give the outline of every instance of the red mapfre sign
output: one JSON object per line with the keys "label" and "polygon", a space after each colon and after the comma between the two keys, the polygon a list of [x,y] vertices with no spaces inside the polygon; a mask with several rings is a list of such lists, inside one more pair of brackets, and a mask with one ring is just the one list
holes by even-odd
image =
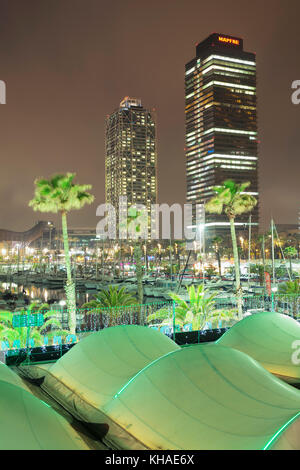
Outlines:
{"label": "red mapfre sign", "polygon": [[235,45],[240,45],[240,41],[237,39],[221,36],[218,37],[219,42]]}

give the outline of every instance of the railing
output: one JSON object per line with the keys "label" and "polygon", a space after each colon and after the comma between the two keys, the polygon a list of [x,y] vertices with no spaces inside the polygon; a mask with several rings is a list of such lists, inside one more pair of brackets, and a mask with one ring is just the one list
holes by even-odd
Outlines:
{"label": "railing", "polygon": [[[8,356],[15,356],[19,355],[22,360],[33,361],[37,356],[47,352],[54,361],[79,341],[92,332],[116,325],[131,325],[135,324],[149,326],[175,339],[175,333],[190,332],[194,329],[192,323],[187,323],[180,326],[177,321],[175,312],[176,306],[173,301],[166,301],[109,308],[85,308],[76,310],[76,333],[71,335],[68,329],[68,311],[64,309],[47,310],[38,313],[42,321],[37,322],[37,313],[33,313],[29,310],[21,312],[15,312],[11,314],[13,321],[5,321],[0,317],[0,350]],[[272,311],[288,315],[300,321],[300,296],[274,294],[270,296],[243,296],[243,312],[257,313],[257,311]],[[237,315],[231,313],[236,310],[236,302],[234,298],[230,304],[220,310],[220,306],[213,317],[203,318],[200,334],[206,336],[208,331],[216,329],[223,330],[230,327],[238,321]],[[146,318],[159,311],[165,313],[161,318],[150,321]],[[226,316],[226,311],[232,314]]]}
{"label": "railing", "polygon": [[300,319],[300,295],[284,294],[278,294],[272,293],[271,296],[264,295],[246,296],[243,297],[243,310],[257,310],[272,311],[290,316],[296,319]]}
{"label": "railing", "polygon": [[67,310],[63,309],[59,309],[35,312],[35,314],[29,310],[15,312],[11,314],[11,318],[5,320],[0,318],[0,350],[10,357],[19,355],[21,361],[33,362],[35,357],[42,355],[42,353],[49,358],[55,360],[63,354],[75,344],[90,333],[109,327],[119,325],[147,325],[147,317],[162,308],[170,311],[171,320],[173,316],[173,301],[170,302],[158,302],[143,304],[135,304],[126,306],[107,308],[90,308],[76,309],[76,331],[74,335],[70,333],[68,325],[69,315]]}

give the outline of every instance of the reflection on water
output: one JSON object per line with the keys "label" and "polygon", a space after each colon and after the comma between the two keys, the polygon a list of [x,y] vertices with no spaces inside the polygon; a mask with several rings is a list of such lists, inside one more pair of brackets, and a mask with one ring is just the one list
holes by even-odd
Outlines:
{"label": "reflection on water", "polygon": [[[32,285],[28,286],[20,285],[13,283],[0,282],[0,290],[3,294],[6,290],[14,294],[23,294],[29,296],[32,301],[37,300],[42,300],[43,302],[50,303],[58,302],[66,299],[66,295],[64,289],[51,289],[43,287],[39,287]],[[96,291],[89,290],[89,292],[81,291],[77,290],[76,293],[77,303],[80,307],[84,303],[89,301],[94,297],[92,296],[98,292]]]}
{"label": "reflection on water", "polygon": [[[39,300],[43,302],[51,304],[58,303],[62,301],[66,301],[66,296],[65,292],[63,288],[59,289],[54,289],[47,287],[39,287],[35,285],[29,285],[17,284],[13,282],[0,282],[0,293],[8,292],[15,294],[24,294],[28,300],[28,297],[31,302]],[[76,298],[77,306],[80,307],[85,303],[93,299],[95,294],[97,294],[97,290],[89,290],[87,291],[83,288],[76,288]],[[151,297],[144,294],[144,303],[156,302],[165,299],[159,299],[156,297]],[[7,307],[10,309],[14,309],[14,304]],[[16,304],[15,307],[19,307]]]}

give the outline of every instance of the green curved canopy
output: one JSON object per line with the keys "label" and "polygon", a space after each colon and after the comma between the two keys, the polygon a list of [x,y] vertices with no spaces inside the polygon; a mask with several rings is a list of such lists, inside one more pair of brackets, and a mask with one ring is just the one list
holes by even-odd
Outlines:
{"label": "green curved canopy", "polygon": [[70,351],[61,358],[50,368],[44,382],[44,389],[51,388],[51,392],[59,395],[63,392],[63,385],[74,392],[77,396],[82,397],[92,406],[101,407],[132,377],[140,370],[153,361],[167,353],[181,348],[166,336],[156,330],[136,325],[122,325],[103,329],[88,336],[75,345]]}
{"label": "green curved canopy", "polygon": [[86,450],[88,448],[65,419],[56,413],[53,409],[24,389],[5,380],[0,380],[0,450]]}
{"label": "green curved canopy", "polygon": [[0,381],[4,381],[9,383],[20,387],[26,390],[28,390],[28,389],[23,382],[20,377],[7,366],[4,363],[0,362]]}
{"label": "green curved canopy", "polygon": [[271,312],[263,312],[245,318],[229,329],[217,342],[220,345],[237,349],[247,354],[256,360],[266,369],[272,373],[282,377],[289,381],[300,381],[300,368],[299,364],[293,362],[293,355],[296,350],[292,348],[300,338],[300,324],[291,317],[277,313]]}
{"label": "green curved canopy", "polygon": [[[188,347],[165,356],[146,367],[124,386],[104,408],[105,413],[115,422],[150,449],[235,449],[258,449],[271,448],[276,445],[280,448],[300,448],[300,392],[273,376],[248,356],[236,350],[212,344]],[[121,447],[126,446],[126,441],[116,435],[116,442]]]}
{"label": "green curved canopy", "polygon": [[167,337],[154,330],[141,326],[124,325],[105,329],[89,336],[80,342],[46,371],[43,388],[80,419],[94,423],[108,423],[109,429],[105,439],[117,448],[128,449],[233,449],[293,448],[300,449],[300,423],[298,416],[300,409],[300,392],[275,377],[249,356],[237,350],[217,344],[199,345],[181,349]]}

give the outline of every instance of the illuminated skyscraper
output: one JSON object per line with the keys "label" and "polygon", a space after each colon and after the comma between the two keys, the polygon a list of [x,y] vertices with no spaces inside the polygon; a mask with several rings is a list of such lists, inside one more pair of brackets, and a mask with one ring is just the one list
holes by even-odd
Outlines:
{"label": "illuminated skyscraper", "polygon": [[143,204],[147,208],[149,219],[150,217],[151,204],[157,204],[157,160],[156,137],[156,127],[153,111],[143,108],[141,100],[125,97],[117,110],[107,117],[106,126],[106,142],[105,183],[106,203],[112,204],[118,212],[119,196],[127,196],[128,207],[138,204]]}
{"label": "illuminated skyscraper", "polygon": [[[232,179],[238,183],[250,181],[251,185],[246,191],[258,198],[258,153],[256,99],[256,59],[255,54],[243,51],[243,39],[215,33],[196,46],[196,57],[186,65],[185,77],[186,119],[186,142],[185,146],[187,175],[187,202],[195,204],[202,204],[214,195],[212,188],[220,184],[227,179]],[[206,229],[210,234],[223,233],[229,229],[229,223],[225,215],[206,214]],[[248,225],[249,215],[247,214],[236,219],[237,228]],[[258,205],[252,213],[252,219],[253,229],[258,228]]]}

